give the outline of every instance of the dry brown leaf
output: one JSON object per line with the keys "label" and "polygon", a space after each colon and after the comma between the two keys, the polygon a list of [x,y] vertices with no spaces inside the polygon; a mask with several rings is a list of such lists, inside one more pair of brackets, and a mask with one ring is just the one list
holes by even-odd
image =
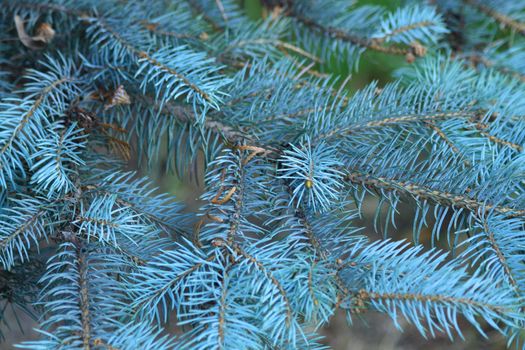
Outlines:
{"label": "dry brown leaf", "polygon": [[131,102],[130,96],[128,95],[126,91],[122,85],[119,85],[108,97],[107,102],[104,107],[104,111],[115,106],[124,104],[129,105]]}
{"label": "dry brown leaf", "polygon": [[36,36],[31,36],[25,31],[25,27],[24,22],[20,16],[15,15],[14,19],[17,32],[19,38],[22,43],[27,47],[33,50],[41,50],[45,48],[51,42],[55,35],[55,32],[51,25],[47,23],[40,24],[36,30]]}

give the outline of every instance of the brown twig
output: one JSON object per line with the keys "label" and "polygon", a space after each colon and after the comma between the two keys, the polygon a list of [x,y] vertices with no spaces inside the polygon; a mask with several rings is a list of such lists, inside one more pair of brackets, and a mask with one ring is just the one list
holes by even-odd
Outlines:
{"label": "brown twig", "polygon": [[371,292],[364,290],[359,290],[359,298],[366,300],[384,300],[390,301],[395,300],[412,301],[438,303],[448,303],[457,305],[460,304],[467,305],[492,311],[501,314],[511,310],[501,306],[500,306],[483,303],[469,298],[460,298],[437,294],[433,295],[410,293],[383,293]]}
{"label": "brown twig", "polygon": [[91,350],[91,320],[89,296],[88,275],[88,265],[87,261],[88,257],[86,249],[88,249],[81,243],[76,241],[76,247],[79,281],[79,306],[81,313],[82,336],[83,348],[85,350]]}
{"label": "brown twig", "polygon": [[516,20],[506,15],[501,13],[494,9],[488,6],[481,3],[477,0],[463,0],[463,2],[477,9],[477,10],[494,19],[502,25],[523,35],[525,35],[525,23]]}
{"label": "brown twig", "polygon": [[430,201],[441,205],[462,208],[475,212],[482,212],[486,213],[492,211],[502,214],[508,217],[516,217],[525,215],[525,210],[516,209],[511,207],[499,206],[479,201],[478,199],[472,198],[462,194],[456,194],[442,191],[424,186],[387,178],[355,171],[346,174],[345,180],[357,184],[388,191],[398,191],[412,196],[418,198]]}
{"label": "brown twig", "polygon": [[227,246],[234,252],[238,255],[251,262],[258,270],[262,272],[269,281],[275,286],[284,302],[287,308],[286,323],[288,327],[291,325],[291,321],[293,316],[293,310],[286,292],[285,290],[279,281],[266,266],[253,256],[248,253],[238,244],[234,242],[229,243],[217,237],[213,242],[214,247],[220,247]]}
{"label": "brown twig", "polygon": [[292,17],[294,17],[297,21],[305,26],[322,33],[327,34],[333,38],[352,43],[357,46],[388,54],[407,56],[411,54],[413,55],[420,56],[420,53],[425,53],[421,50],[416,50],[412,47],[408,48],[401,48],[393,46],[386,46],[382,45],[382,40],[369,39],[348,33],[338,28],[322,25],[311,19],[300,15],[292,11],[288,11],[287,14]]}

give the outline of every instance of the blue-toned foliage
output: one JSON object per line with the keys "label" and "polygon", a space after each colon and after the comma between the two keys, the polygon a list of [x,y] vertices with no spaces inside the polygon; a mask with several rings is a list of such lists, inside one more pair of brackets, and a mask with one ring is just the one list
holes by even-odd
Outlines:
{"label": "blue-toned foliage", "polygon": [[[370,303],[372,307],[389,314],[397,324],[398,313],[402,315],[417,327],[424,336],[428,331],[432,337],[438,332],[444,332],[452,338],[452,332],[456,331],[462,337],[458,318],[461,314],[483,335],[485,335],[477,316],[483,315],[486,322],[503,332],[502,327],[509,326],[514,327],[523,322],[523,316],[519,316],[521,302],[515,298],[513,291],[500,285],[498,280],[485,273],[475,272],[470,276],[460,260],[446,261],[446,255],[431,250],[421,254],[423,247],[409,247],[407,243],[383,241],[363,247],[349,256],[352,265],[344,270],[343,274],[353,274],[354,283],[351,288],[359,289],[357,299],[348,301],[356,303]],[[374,257],[379,254],[383,257],[380,261]],[[487,288],[486,283],[490,283],[491,288]]]}
{"label": "blue-toned foliage", "polygon": [[52,126],[45,138],[38,141],[37,150],[32,156],[32,166],[30,170],[34,172],[31,179],[31,183],[35,186],[35,190],[49,196],[69,192],[75,188],[72,177],[74,176],[74,168],[83,164],[81,154],[85,146],[86,141],[82,129],[79,129],[76,124],[73,124],[66,129],[60,125]]}
{"label": "blue-toned foliage", "polygon": [[[343,0],[261,0],[263,19],[251,20],[238,0],[103,1],[99,0],[0,0],[0,294],[2,323],[12,323],[2,315],[8,305],[38,315],[40,339],[17,344],[24,349],[328,349],[319,332],[339,309],[345,309],[349,320],[370,309],[387,314],[400,329],[403,319],[426,337],[462,337],[469,329],[491,338],[498,332],[524,350],[525,226],[525,19],[523,3],[507,0],[464,0],[406,1],[404,6],[394,10]],[[352,78],[325,75],[335,63],[358,68],[359,58],[366,50],[405,57],[407,62],[388,83],[373,82],[355,92],[348,88]],[[202,189],[196,204],[186,207],[141,175],[144,170],[174,172],[184,184],[193,181]],[[391,236],[401,213],[413,222],[413,244]],[[364,220],[384,237],[373,242],[365,233]]]}
{"label": "blue-toned foliage", "polygon": [[293,190],[292,200],[297,199],[297,203],[305,202],[314,211],[326,211],[330,206],[333,201],[339,197],[339,191],[343,187],[342,182],[343,173],[337,169],[343,164],[337,160],[335,150],[321,143],[314,146],[312,146],[308,138],[306,143],[300,146],[300,148],[293,145],[291,150],[286,150],[281,159],[281,170],[282,174],[280,178],[290,181],[290,185]]}
{"label": "blue-toned foliage", "polygon": [[436,39],[436,35],[442,35],[448,32],[441,17],[433,7],[416,6],[398,9],[395,13],[388,14],[387,18],[380,23],[381,28],[372,36],[380,41],[400,43],[409,45],[418,42],[425,45],[432,44]]}

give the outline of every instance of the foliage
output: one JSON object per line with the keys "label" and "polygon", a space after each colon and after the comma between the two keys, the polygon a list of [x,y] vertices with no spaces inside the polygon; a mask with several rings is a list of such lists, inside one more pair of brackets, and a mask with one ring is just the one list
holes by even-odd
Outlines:
{"label": "foliage", "polygon": [[[467,322],[483,335],[493,336],[487,325],[523,348],[520,336],[524,326],[525,146],[525,5],[512,0],[461,0],[411,1],[394,10],[342,0],[263,1],[263,19],[250,20],[239,0],[102,1],[94,0],[0,0],[0,280],[2,301],[39,316],[41,339],[17,345],[29,349],[326,349],[318,332],[340,307],[351,316],[370,309],[388,314],[398,327],[402,317],[426,336],[463,334]],[[368,51],[403,57],[408,61],[385,86],[374,83],[352,94],[346,87],[352,77],[327,76],[328,67],[340,64],[358,71],[362,54]],[[200,210],[193,212],[128,168],[163,168],[187,181],[205,179]],[[414,203],[412,243],[388,238],[404,200]],[[374,226],[385,238],[375,241],[364,235],[359,220],[369,196],[378,197]],[[170,320],[183,331],[180,336],[167,335],[164,328]],[[432,248],[419,244],[430,239]]]}

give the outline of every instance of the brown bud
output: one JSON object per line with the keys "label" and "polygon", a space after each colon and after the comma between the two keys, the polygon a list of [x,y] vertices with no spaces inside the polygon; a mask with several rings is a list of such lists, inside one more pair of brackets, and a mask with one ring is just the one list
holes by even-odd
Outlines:
{"label": "brown bud", "polygon": [[416,58],[412,52],[408,52],[405,57],[407,63],[412,64],[412,63],[416,61],[415,60]]}
{"label": "brown bud", "polygon": [[40,38],[46,43],[50,43],[54,37],[56,33],[49,23],[42,23],[37,27],[36,32],[37,35],[32,38]]}
{"label": "brown bud", "polygon": [[223,239],[215,239],[211,242],[212,246],[217,247],[222,247],[224,243],[222,240]]}
{"label": "brown bud", "polygon": [[283,11],[283,7],[281,6],[275,6],[271,11],[270,15],[271,19],[276,19],[280,17]]}
{"label": "brown bud", "polygon": [[411,44],[411,46],[413,54],[417,57],[423,57],[426,53],[427,49],[421,44],[418,42],[416,41]]}
{"label": "brown bud", "polygon": [[154,31],[158,28],[159,24],[157,23],[152,22],[142,21],[143,26],[148,30],[150,31]]}

